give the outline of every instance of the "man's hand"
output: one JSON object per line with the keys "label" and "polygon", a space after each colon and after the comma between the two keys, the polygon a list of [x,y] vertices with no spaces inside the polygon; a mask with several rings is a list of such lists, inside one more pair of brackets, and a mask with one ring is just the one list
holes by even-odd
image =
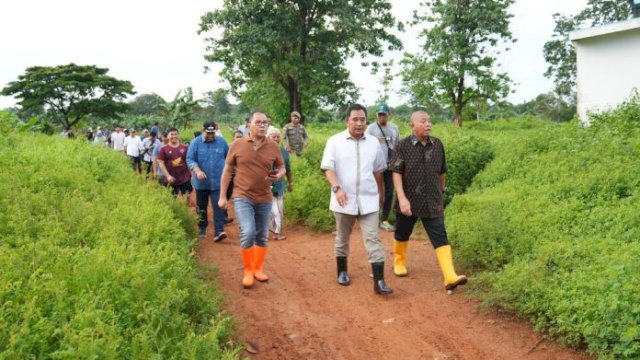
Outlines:
{"label": "man's hand", "polygon": [[345,207],[348,201],[346,192],[341,188],[334,194],[336,197],[336,199],[341,207]]}
{"label": "man's hand", "polygon": [[406,216],[412,216],[412,215],[410,203],[407,198],[403,199],[398,199],[401,213]]}
{"label": "man's hand", "polygon": [[267,176],[266,179],[272,181],[270,182],[275,182],[279,180],[284,174],[281,174],[279,169],[273,169],[269,171]]}
{"label": "man's hand", "polygon": [[169,184],[171,184],[175,182],[177,180],[174,177],[168,174],[167,173],[166,179]]}
{"label": "man's hand", "polygon": [[223,209],[227,209],[228,203],[226,197],[222,196],[219,199],[218,204],[219,208]]}
{"label": "man's hand", "polygon": [[207,178],[206,174],[201,170],[199,169],[197,170],[196,171],[196,175],[198,179],[199,180],[203,180]]}

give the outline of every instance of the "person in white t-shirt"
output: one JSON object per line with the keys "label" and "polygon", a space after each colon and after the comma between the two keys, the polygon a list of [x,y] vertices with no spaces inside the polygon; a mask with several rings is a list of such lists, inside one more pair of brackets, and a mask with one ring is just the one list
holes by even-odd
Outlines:
{"label": "person in white t-shirt", "polygon": [[113,150],[118,151],[123,151],[124,148],[125,136],[124,132],[122,127],[118,125],[115,130],[116,131],[111,134],[111,146]]}
{"label": "person in white t-shirt", "polygon": [[134,171],[135,173],[136,171],[140,174],[142,173],[142,169],[140,156],[143,148],[142,142],[140,138],[136,134],[136,130],[131,128],[129,136],[125,138],[124,145],[124,153],[130,157]]}

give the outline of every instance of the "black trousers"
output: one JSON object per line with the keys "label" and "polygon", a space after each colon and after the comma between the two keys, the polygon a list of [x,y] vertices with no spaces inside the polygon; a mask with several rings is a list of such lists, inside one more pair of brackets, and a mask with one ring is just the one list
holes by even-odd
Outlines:
{"label": "black trousers", "polygon": [[434,248],[436,248],[449,244],[443,216],[435,218],[419,218],[416,216],[404,216],[399,210],[396,214],[397,219],[396,230],[394,236],[395,240],[400,241],[408,241],[410,236],[413,231],[416,221],[420,219]]}
{"label": "black trousers", "polygon": [[142,173],[142,169],[140,156],[130,156],[129,154],[134,172],[136,172],[136,171],[140,174]]}
{"label": "black trousers", "polygon": [[393,172],[389,170],[385,170],[383,174],[384,178],[384,199],[382,211],[382,216],[381,221],[387,221],[392,207],[394,187],[393,182]]}

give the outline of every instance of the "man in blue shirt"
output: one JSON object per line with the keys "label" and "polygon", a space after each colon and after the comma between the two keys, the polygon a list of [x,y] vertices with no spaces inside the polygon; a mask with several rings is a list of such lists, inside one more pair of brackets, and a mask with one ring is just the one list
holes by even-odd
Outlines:
{"label": "man in blue shirt", "polygon": [[203,126],[203,132],[201,136],[196,137],[190,145],[187,155],[187,165],[194,175],[194,186],[196,190],[196,205],[199,218],[199,237],[206,237],[208,222],[207,208],[210,200],[213,208],[215,236],[213,241],[218,242],[225,239],[227,236],[223,229],[224,224],[225,214],[223,210],[219,208],[217,200],[220,194],[220,180],[225,163],[226,156],[229,148],[227,143],[223,137],[215,134],[216,128],[214,122],[206,122]]}

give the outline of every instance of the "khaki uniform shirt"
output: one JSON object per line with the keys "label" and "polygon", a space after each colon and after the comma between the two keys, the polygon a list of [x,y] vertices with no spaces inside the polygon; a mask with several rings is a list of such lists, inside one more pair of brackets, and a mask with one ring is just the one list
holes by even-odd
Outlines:
{"label": "khaki uniform shirt", "polygon": [[293,125],[293,123],[289,123],[284,126],[283,133],[283,140],[290,150],[290,152],[295,152],[299,156],[301,155],[304,148],[308,142],[308,138],[306,130],[302,124]]}

